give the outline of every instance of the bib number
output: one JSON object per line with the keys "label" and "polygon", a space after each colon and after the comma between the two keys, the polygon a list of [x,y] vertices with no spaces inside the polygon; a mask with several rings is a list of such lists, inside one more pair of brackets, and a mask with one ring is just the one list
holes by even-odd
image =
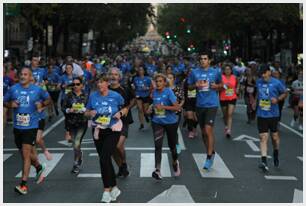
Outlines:
{"label": "bib number", "polygon": [[196,90],[188,90],[187,94],[188,98],[195,98],[196,96]]}
{"label": "bib number", "polygon": [[269,100],[260,100],[259,103],[260,108],[265,111],[270,111],[271,107],[271,101]]}
{"label": "bib number", "polygon": [[225,91],[225,96],[233,96],[234,95],[234,91],[233,88],[227,88]]}
{"label": "bib number", "polygon": [[85,106],[84,105],[83,103],[73,103],[72,105],[72,109],[79,111],[83,110]]}
{"label": "bib number", "polygon": [[201,80],[201,85],[199,91],[202,92],[206,92],[210,90],[209,85],[209,81],[207,80]]}
{"label": "bib number", "polygon": [[19,114],[19,112],[16,116],[16,124],[19,126],[23,126],[25,127],[30,126],[30,115],[28,114]]}
{"label": "bib number", "polygon": [[103,126],[109,126],[111,118],[109,117],[104,116],[100,116],[95,122]]}
{"label": "bib number", "polygon": [[155,107],[155,114],[158,118],[162,118],[166,117],[165,113],[166,113],[165,109],[156,109]]}

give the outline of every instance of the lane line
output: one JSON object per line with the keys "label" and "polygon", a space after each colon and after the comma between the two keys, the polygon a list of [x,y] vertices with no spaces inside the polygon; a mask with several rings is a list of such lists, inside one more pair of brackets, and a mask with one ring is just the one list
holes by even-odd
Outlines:
{"label": "lane line", "polygon": [[[245,154],[244,157],[247,158],[261,158],[261,155],[251,155]],[[271,159],[272,157],[271,156],[267,156],[267,158]]]}
{"label": "lane line", "polygon": [[[40,154],[39,153],[38,158],[40,162],[45,162],[47,166],[46,167],[46,171],[45,169],[44,175],[45,177],[54,169],[61,159],[63,157],[64,153],[52,153],[53,159],[50,161],[46,160],[45,156],[44,154]],[[36,176],[36,169],[32,166],[30,170],[30,174],[29,177],[33,177],[32,178]],[[20,171],[16,176],[16,178],[20,178],[22,175],[22,171]]]}
{"label": "lane line", "polygon": [[[141,153],[140,173],[140,177],[152,177],[152,173],[155,169],[155,154],[153,153]],[[162,177],[171,177],[171,174],[169,162],[167,153],[162,153],[161,169],[161,173]]]}
{"label": "lane line", "polygon": [[[153,151],[156,149],[152,147],[127,147],[126,150],[133,151]],[[74,149],[70,147],[59,147],[57,148],[48,148],[48,150],[53,151],[70,151]],[[16,148],[4,148],[3,151],[5,152],[16,151],[20,151]],[[84,151],[88,151],[95,150],[97,149],[94,147],[90,147],[86,148],[86,147],[81,149]],[[171,150],[167,147],[163,147],[162,150],[164,151],[168,151]],[[41,148],[37,148],[37,151],[41,151],[42,150]]]}
{"label": "lane line", "polygon": [[267,180],[292,180],[297,181],[297,178],[293,176],[266,176],[268,175],[264,176]]}
{"label": "lane line", "polygon": [[99,173],[81,173],[76,177],[81,178],[101,178],[101,174]]}
{"label": "lane line", "polygon": [[279,122],[280,125],[286,128],[292,132],[296,134],[300,137],[302,138],[303,136],[303,134],[297,131],[285,124],[281,122]]}
{"label": "lane line", "polygon": [[3,162],[4,162],[14,154],[3,154]]}
{"label": "lane line", "polygon": [[302,190],[294,189],[293,203],[303,203],[303,191]]}
{"label": "lane line", "polygon": [[56,122],[47,129],[44,131],[43,136],[45,137],[46,136],[56,127],[63,121],[64,121],[65,117],[64,116]]}
{"label": "lane line", "polygon": [[246,140],[246,142],[249,146],[254,152],[259,152],[260,150],[256,144],[251,140]]}

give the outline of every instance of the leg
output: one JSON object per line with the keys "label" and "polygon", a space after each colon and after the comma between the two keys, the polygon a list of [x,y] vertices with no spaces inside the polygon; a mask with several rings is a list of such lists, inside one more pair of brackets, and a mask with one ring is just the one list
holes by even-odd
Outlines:
{"label": "leg", "polygon": [[161,166],[162,151],[162,147],[164,134],[164,127],[158,124],[154,123],[152,123],[153,134],[155,147],[155,168],[159,170],[160,170]]}
{"label": "leg", "polygon": [[22,181],[27,181],[29,175],[31,164],[31,155],[32,147],[34,146],[27,144],[22,144],[22,156],[23,162],[22,177]]}
{"label": "leg", "polygon": [[81,145],[83,138],[86,133],[87,129],[87,125],[83,125],[79,127],[78,128],[75,133],[73,144],[74,152],[74,161],[80,163],[79,165],[81,164],[82,158]]}
{"label": "leg", "polygon": [[232,116],[234,112],[235,108],[235,105],[231,104],[228,105],[227,118],[227,124],[229,132],[229,133],[231,132],[232,124]]}
{"label": "leg", "polygon": [[221,107],[223,115],[223,119],[225,127],[226,128],[228,128],[228,121],[227,123],[228,117],[228,106],[223,106]]}
{"label": "leg", "polygon": [[136,102],[137,102],[138,114],[139,120],[142,126],[144,123],[144,117],[143,104],[142,100],[137,99]]}
{"label": "leg", "polygon": [[172,156],[173,164],[175,164],[178,158],[178,154],[176,149],[176,145],[178,144],[177,125],[178,124],[172,124],[170,125],[166,125],[165,128],[167,136],[168,141],[168,145],[170,149]]}
{"label": "leg", "polygon": [[214,141],[213,126],[209,125],[205,125],[205,130],[207,142],[207,155],[211,155],[210,156],[213,154],[214,148]]}

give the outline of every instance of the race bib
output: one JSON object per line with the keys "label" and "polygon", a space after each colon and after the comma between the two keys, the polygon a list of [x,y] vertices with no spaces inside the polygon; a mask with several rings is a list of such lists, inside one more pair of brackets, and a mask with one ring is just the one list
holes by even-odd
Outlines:
{"label": "race bib", "polygon": [[210,85],[208,80],[201,80],[200,88],[199,91],[202,92],[206,92],[210,90],[209,85]]}
{"label": "race bib", "polygon": [[48,88],[49,91],[54,91],[58,88],[54,85],[49,85]]}
{"label": "race bib", "polygon": [[30,115],[28,114],[19,114],[19,112],[16,116],[16,125],[20,126],[24,126],[25,127],[30,126]]}
{"label": "race bib", "polygon": [[187,94],[188,98],[195,98],[196,96],[196,90],[188,90]]}
{"label": "race bib", "polygon": [[95,122],[103,126],[109,126],[111,119],[110,117],[104,116],[100,116]]}
{"label": "race bib", "polygon": [[72,109],[79,111],[83,110],[85,106],[83,103],[73,103],[72,105]]}
{"label": "race bib", "polygon": [[155,107],[155,114],[158,118],[162,118],[166,117],[166,113],[165,109],[156,109]]}
{"label": "race bib", "polygon": [[259,105],[262,110],[266,111],[270,111],[271,107],[271,101],[269,100],[263,99],[259,101]]}
{"label": "race bib", "polygon": [[234,89],[232,88],[227,88],[225,91],[225,96],[233,96],[234,94]]}
{"label": "race bib", "polygon": [[73,90],[70,88],[66,88],[65,90],[65,94],[67,94]]}
{"label": "race bib", "polygon": [[254,87],[247,86],[246,91],[247,89],[247,93],[254,93]]}

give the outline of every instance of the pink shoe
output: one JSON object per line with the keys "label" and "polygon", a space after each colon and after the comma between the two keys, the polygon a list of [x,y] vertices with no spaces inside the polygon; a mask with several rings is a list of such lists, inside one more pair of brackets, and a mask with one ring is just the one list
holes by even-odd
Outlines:
{"label": "pink shoe", "polygon": [[194,132],[192,131],[191,130],[188,134],[188,138],[189,138],[193,139],[194,137]]}
{"label": "pink shoe", "polygon": [[52,158],[53,158],[51,153],[47,150],[43,152],[45,153],[44,154],[46,158],[48,161],[52,160]]}

